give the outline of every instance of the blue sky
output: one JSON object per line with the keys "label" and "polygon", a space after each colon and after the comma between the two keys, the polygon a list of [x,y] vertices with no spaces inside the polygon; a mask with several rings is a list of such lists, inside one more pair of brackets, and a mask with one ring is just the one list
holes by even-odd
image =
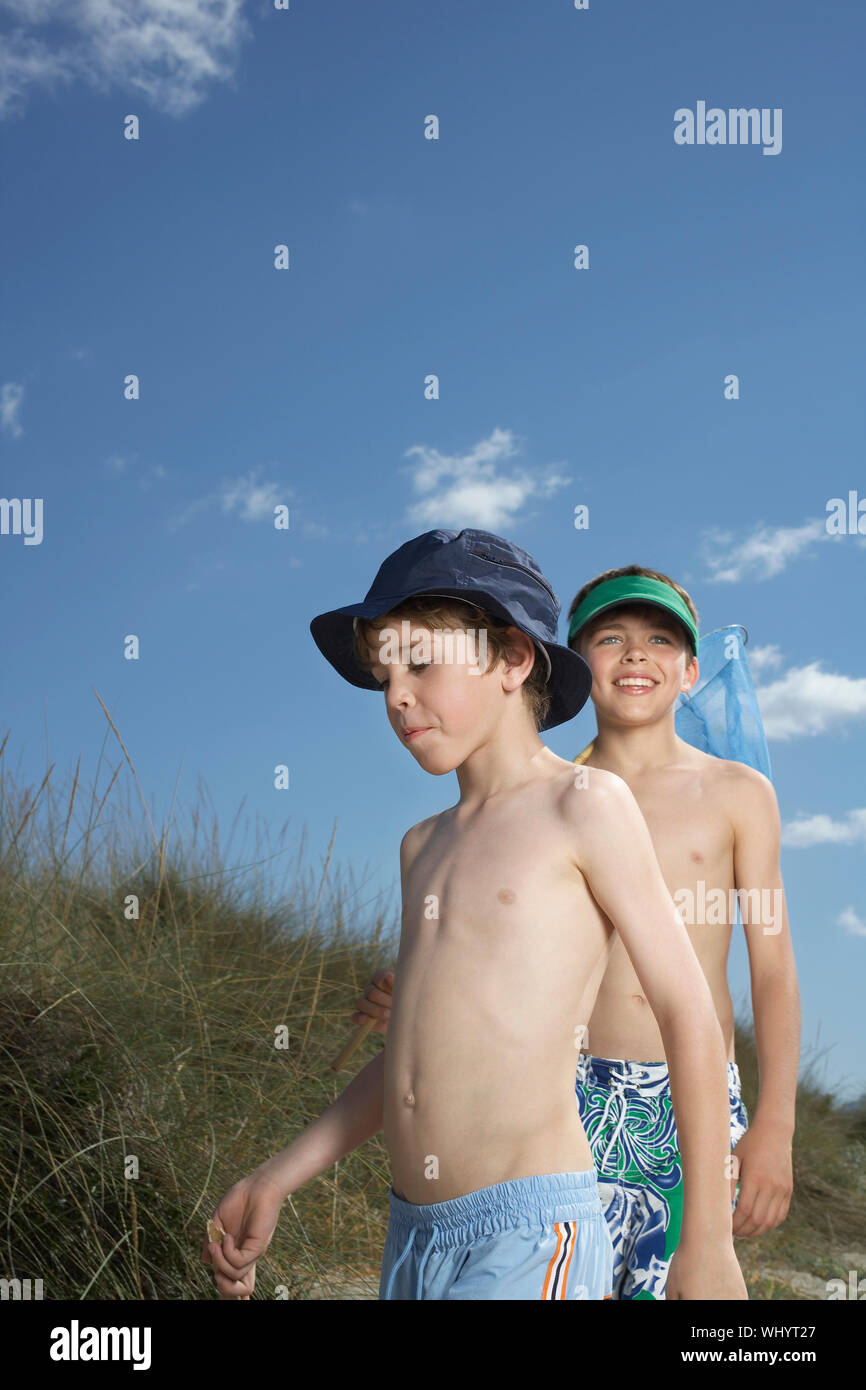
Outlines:
{"label": "blue sky", "polygon": [[[804,1047],[826,1049],[825,1077],[849,1096],[864,1088],[866,654],[862,642],[866,536],[826,534],[828,499],[866,496],[862,378],[863,52],[866,24],[861,6],[737,1],[717,10],[692,4],[444,3],[248,3],[100,5],[0,0],[4,332],[0,344],[0,495],[44,499],[42,543],[0,534],[5,627],[1,720],[11,766],[38,783],[49,754],[61,776],[82,756],[84,774],[95,774],[107,727],[94,688],[119,726],[156,820],[204,783],[225,827],[239,811],[274,829],[289,820],[289,863],[306,826],[308,863],[321,865],[337,817],[336,861],[352,867],[365,911],[381,892],[396,912],[397,848],[406,826],[457,799],[456,778],[427,778],[388,728],[381,697],[345,685],[317,652],[307,625],[316,613],[362,597],[382,559],[409,537],[436,526],[479,526],[507,536],[534,553],[567,608],[578,586],[602,569],[635,561],[671,573],[693,592],[704,631],[734,621],[747,626],[785,830],[783,865],[804,999]],[[674,112],[698,105],[782,110],[782,146],[675,144]],[[545,740],[571,758],[592,735],[591,707]],[[730,969],[735,1000],[747,997],[748,963],[739,943]],[[273,529],[274,504],[290,506],[290,530]],[[275,764],[289,765],[290,790],[273,789]],[[139,636],[140,660],[124,660],[123,639]],[[574,530],[575,505],[589,506],[589,529]],[[140,399],[123,399],[129,373],[140,378]],[[573,268],[574,246],[586,244],[590,268]],[[439,376],[439,400],[424,399],[427,374]],[[273,268],[278,244],[289,246],[289,270]],[[423,138],[428,115],[439,117],[439,140]],[[139,140],[122,135],[130,113],[140,120]],[[739,399],[724,399],[727,375],[739,378]]]}

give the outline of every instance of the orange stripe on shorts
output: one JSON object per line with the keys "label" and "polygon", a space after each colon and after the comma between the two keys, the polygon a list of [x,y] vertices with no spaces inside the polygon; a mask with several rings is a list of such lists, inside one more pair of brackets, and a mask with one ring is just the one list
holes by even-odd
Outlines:
{"label": "orange stripe on shorts", "polygon": [[548,1266],[545,1278],[542,1295],[542,1299],[548,1299],[548,1289],[559,1258],[562,1242],[562,1231],[559,1223],[555,1223],[554,1228],[557,1234],[557,1242],[555,1251]]}

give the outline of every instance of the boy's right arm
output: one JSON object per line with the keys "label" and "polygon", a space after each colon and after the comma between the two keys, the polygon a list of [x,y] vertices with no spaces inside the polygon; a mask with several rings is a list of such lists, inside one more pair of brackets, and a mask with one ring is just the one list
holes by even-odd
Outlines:
{"label": "boy's right arm", "polygon": [[[384,1123],[384,1076],[385,1054],[383,1049],[358,1072],[338,1098],[314,1121],[294,1141],[228,1190],[212,1216],[224,1232],[222,1244],[204,1239],[201,1258],[214,1267],[216,1285],[225,1297],[248,1299],[255,1284],[255,1263],[264,1253],[272,1238],[281,1205],[287,1196],[381,1131]],[[420,843],[419,826],[410,827],[400,844],[401,885],[403,904],[406,900],[406,878]]]}
{"label": "boy's right arm", "polygon": [[384,1081],[384,1048],[360,1070],[338,1098],[289,1145],[264,1163],[249,1176],[270,1182],[286,1197],[381,1131],[383,1127]]}
{"label": "boy's right arm", "polygon": [[221,1197],[212,1218],[225,1233],[221,1244],[205,1239],[202,1248],[202,1261],[212,1265],[217,1289],[227,1298],[248,1299],[255,1285],[255,1265],[270,1245],[282,1204],[291,1193],[378,1133],[383,1127],[384,1084],[384,1049],[359,1071],[339,1097],[288,1146],[234,1185]]}

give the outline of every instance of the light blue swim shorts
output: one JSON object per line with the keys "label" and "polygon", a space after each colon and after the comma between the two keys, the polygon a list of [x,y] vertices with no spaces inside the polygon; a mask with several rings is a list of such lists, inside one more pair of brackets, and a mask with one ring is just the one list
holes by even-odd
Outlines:
{"label": "light blue swim shorts", "polygon": [[595,1169],[528,1177],[492,1185],[444,1202],[417,1206],[389,1191],[390,1213],[378,1297],[383,1300],[602,1300],[612,1294],[613,1247],[597,1189],[597,1175]]}

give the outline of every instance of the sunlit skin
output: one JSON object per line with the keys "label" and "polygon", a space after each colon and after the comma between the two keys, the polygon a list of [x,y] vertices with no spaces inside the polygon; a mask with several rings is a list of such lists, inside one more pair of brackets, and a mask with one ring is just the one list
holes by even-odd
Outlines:
{"label": "sunlit skin", "polygon": [[[395,1190],[402,1180],[408,1201],[429,1201],[429,1186],[418,1182],[416,1152],[436,1150],[459,1108],[461,1044],[446,1061],[440,1078],[442,1108],[432,1113],[429,1132],[421,1134],[416,1067],[423,1074],[426,1059],[443,1050],[443,1032],[466,1038],[462,995],[471,984],[473,1013],[491,1031],[503,998],[545,998],[542,1016],[559,1031],[558,1009],[567,1010],[562,974],[552,972],[550,950],[543,950],[534,913],[524,925],[528,935],[510,973],[494,977],[485,940],[490,926],[499,939],[504,923],[515,924],[514,908],[504,912],[500,904],[508,900],[500,889],[496,903],[485,908],[486,884],[501,880],[506,865],[510,892],[521,898],[521,874],[527,879],[544,865],[561,830],[548,810],[549,793],[565,786],[572,802],[573,767],[562,779],[564,762],[542,746],[523,716],[519,687],[526,669],[506,663],[479,677],[467,666],[412,663],[405,649],[406,664],[372,664],[370,670],[384,691],[389,723],[422,767],[438,776],[456,768],[461,795],[458,806],[418,828],[422,836],[412,867],[404,881],[404,932],[398,968],[403,988],[389,1025],[396,1058],[405,1058],[405,1079],[386,1062],[386,1135],[390,1116],[399,1149],[405,1149],[407,1163],[392,1155]],[[525,1095],[540,1162],[547,1162],[558,1145],[561,1155],[575,1143],[539,1126],[539,1116],[550,1106],[557,1114],[562,1082],[558,1067],[552,1089],[545,1083],[543,1062],[530,1072],[526,1060],[534,1054],[538,1021],[523,1023],[518,1046],[517,1010],[510,1011],[511,1028],[497,1018],[498,1052],[514,1059],[503,1075],[502,1110],[492,1126],[501,1133],[506,1112],[515,1126],[516,1077],[526,1071]],[[475,928],[451,957],[442,939],[431,957],[411,943],[406,914],[416,881],[419,906],[431,891],[437,864],[450,865],[464,857],[469,868],[455,883],[453,900],[468,923],[478,914]],[[552,895],[561,895],[564,920],[576,926],[581,911],[594,918],[592,894],[584,898],[585,885],[557,883],[544,889],[546,922],[550,925],[558,909]],[[591,1158],[582,1130],[577,1145],[570,1166],[590,1166]],[[467,1138],[477,1121],[479,1098],[473,1087],[465,1118]],[[581,979],[581,1009],[605,960],[597,957],[592,976]],[[565,1135],[573,1134],[573,1077],[562,1121]],[[665,680],[672,680],[676,659],[672,642],[664,654]],[[526,777],[525,758],[544,777],[537,787]],[[472,1186],[483,1185],[481,1155],[476,1156]],[[573,1049],[563,1060],[563,1070],[574,1071]],[[543,881],[531,893],[531,904],[541,900]],[[406,985],[406,963],[414,966],[414,983]],[[452,982],[458,972],[464,982],[453,997]],[[425,628],[415,621],[411,639],[418,640]],[[502,718],[503,695],[514,718]],[[406,740],[406,729],[428,730]],[[505,793],[520,788],[519,803]],[[451,1029],[445,1027],[451,1008],[454,1012]],[[530,646],[516,628],[515,639]]]}
{"label": "sunlit skin", "polygon": [[[693,688],[700,670],[679,624],[650,606],[604,613],[581,633],[579,649],[593,671],[592,697],[599,730],[587,765],[614,771],[628,783],[648,824],[662,872],[671,892],[685,888],[697,892],[699,879],[707,889],[764,886],[781,889],[778,810],[772,786],[750,767],[700,753],[675,736],[673,715],[677,693]],[[761,924],[744,926],[749,953],[753,1007],[761,1077],[760,1097],[747,1132],[735,1146],[741,1188],[732,1227],[737,1236],[761,1235],[786,1218],[793,1190],[792,1143],[800,1026],[799,993],[784,896],[781,932],[764,934]],[[601,1056],[650,1061],[665,1060],[661,1035],[621,941],[613,949],[590,1021],[589,1050]],[[733,924],[686,925],[713,996],[729,1060],[734,1061],[734,1011],[726,975]],[[626,676],[643,676],[658,682],[645,694],[632,694],[615,683]]]}
{"label": "sunlit skin", "polygon": [[[653,606],[639,605],[602,614],[580,633],[579,649],[593,672],[592,698],[599,728],[587,766],[615,773],[628,784],[647,823],[663,876],[671,894],[686,888],[697,894],[699,880],[709,890],[759,886],[781,889],[778,809],[771,784],[751,767],[705,755],[676,737],[673,710],[679,692],[691,690],[699,677],[699,665],[678,622]],[[793,1185],[791,1151],[799,1051],[799,998],[787,914],[784,908],[780,932],[766,935],[759,923],[744,926],[750,958],[752,997],[761,1076],[760,1097],[748,1130],[736,1147],[741,1187],[733,1227],[738,1236],[759,1235],[779,1224],[788,1213]],[[649,1062],[666,1060],[662,1034],[621,939],[615,941],[594,1007],[585,1049],[599,1056]],[[734,1011],[726,975],[732,924],[697,924],[685,926],[711,991],[729,1060],[734,1058]],[[379,971],[364,1000],[359,1000],[352,1018],[377,1017],[385,1030],[393,977]],[[639,694],[617,682],[637,679],[653,682]]]}
{"label": "sunlit skin", "polygon": [[[576,1052],[617,932],[627,944],[669,1048],[673,1090],[690,1180],[684,1204],[682,1239],[669,1276],[668,1297],[743,1299],[747,1294],[731,1243],[728,1186],[721,1160],[727,1146],[724,1050],[710,994],[666,888],[635,800],[621,779],[598,770],[577,790],[573,765],[547,749],[536,732],[522,689],[537,652],[528,636],[510,627],[511,650],[490,669],[474,675],[470,663],[373,662],[391,727],[423,770],[438,776],[455,769],[460,795],[457,804],[411,827],[400,845],[403,921],[387,1047],[359,1071],[338,1099],[291,1144],[226,1193],[213,1216],[227,1233],[222,1246],[204,1246],[222,1294],[242,1299],[253,1290],[256,1260],[267,1246],[281,1199],[383,1128],[395,1193],[416,1205],[446,1200],[502,1182],[539,1174],[590,1170],[593,1162],[574,1099]],[[429,730],[407,742],[406,728]]]}

